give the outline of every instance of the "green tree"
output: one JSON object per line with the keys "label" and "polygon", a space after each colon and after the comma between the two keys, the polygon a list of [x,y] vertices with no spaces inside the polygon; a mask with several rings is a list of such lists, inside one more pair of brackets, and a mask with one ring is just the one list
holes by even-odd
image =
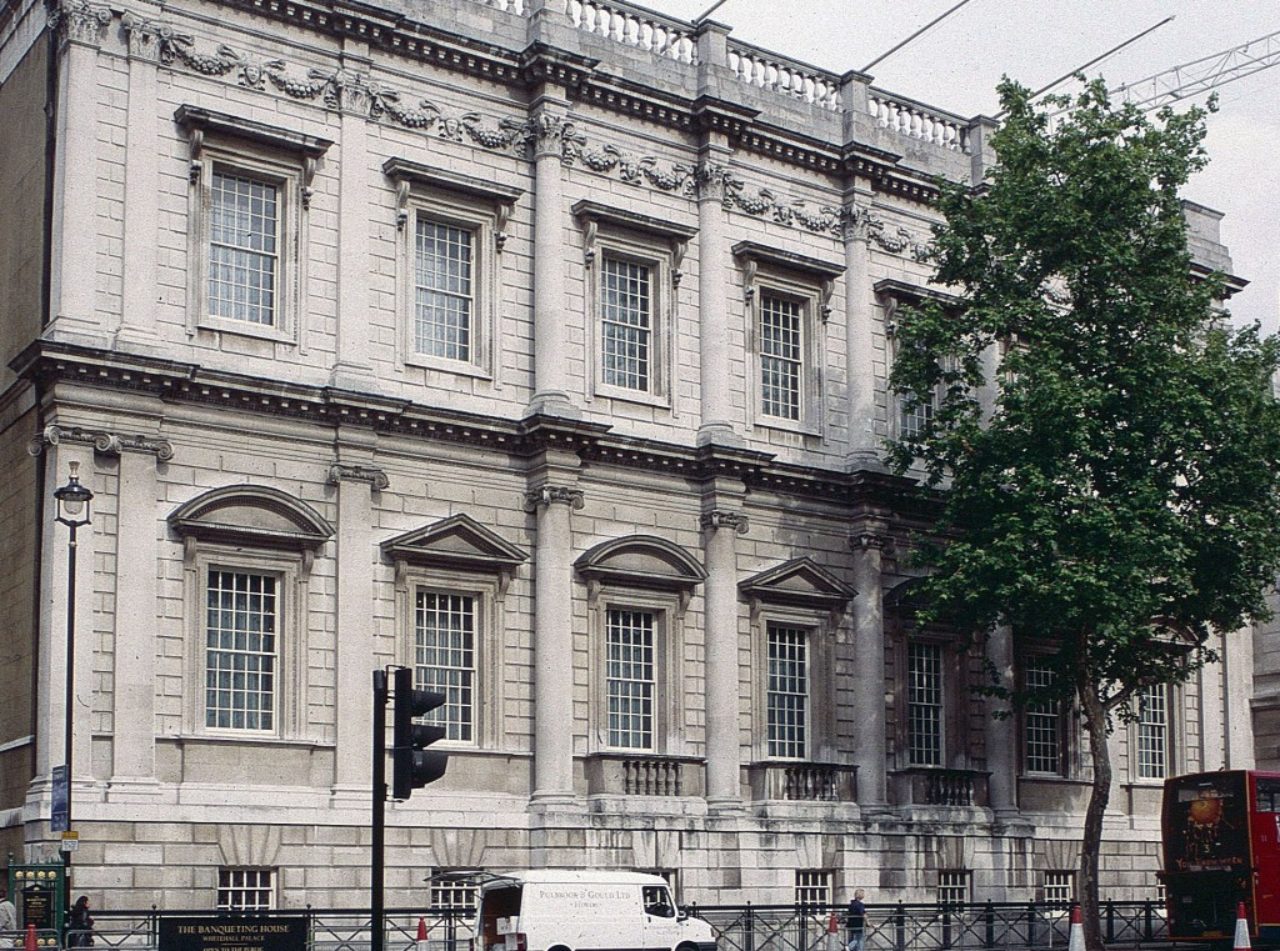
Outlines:
{"label": "green tree", "polygon": [[1131,105],[1112,105],[1100,80],[1074,98],[1034,106],[1026,89],[1006,79],[998,89],[1007,118],[992,139],[998,162],[981,188],[945,185],[939,203],[946,220],[935,229],[936,282],[955,288],[962,305],[923,304],[902,314],[890,387],[926,421],[889,447],[896,472],[922,465],[942,511],[934,541],[922,540],[924,619],[948,623],[974,644],[999,625],[1054,645],[1052,686],[1033,691],[993,679],[986,692],[1018,702],[1074,701],[1088,735],[1093,785],[1084,823],[1078,884],[1089,951],[1103,948],[1098,927],[1098,857],[1112,774],[1106,739],[1115,722],[1134,717],[1144,688],[1183,681],[1214,656],[1205,638],[1268,616],[1266,598],[1280,568],[1280,411],[1271,391],[1280,345],[1254,328],[1232,330],[1216,307],[1224,292],[1220,280],[1193,277],[1179,190],[1204,163],[1204,110],[1162,111],[1153,121]]}

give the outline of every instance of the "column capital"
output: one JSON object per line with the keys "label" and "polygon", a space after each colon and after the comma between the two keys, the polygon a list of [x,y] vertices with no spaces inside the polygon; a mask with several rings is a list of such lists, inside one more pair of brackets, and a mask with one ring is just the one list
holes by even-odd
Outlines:
{"label": "column capital", "polygon": [[559,485],[546,484],[526,491],[524,498],[524,511],[532,512],[540,508],[556,504],[568,505],[574,511],[581,510],[586,502],[583,491],[574,487]]}
{"label": "column capital", "polygon": [[327,480],[329,484],[335,485],[345,481],[362,482],[368,483],[373,491],[382,491],[389,487],[389,478],[382,468],[375,466],[336,463],[330,466]]}
{"label": "column capital", "polygon": [[81,0],[64,0],[50,13],[49,22],[52,27],[57,30],[64,42],[74,42],[99,47],[106,34],[106,30],[112,19],[112,14],[109,7]]}
{"label": "column capital", "polygon": [[158,462],[167,462],[173,458],[174,450],[171,442],[166,439],[138,434],[118,434],[105,431],[84,429],[80,427],[64,428],[52,423],[30,441],[27,452],[33,456],[41,456],[46,446],[56,446],[63,443],[87,445],[92,446],[95,453],[111,456],[118,456],[125,452],[154,453]]}
{"label": "column capital", "polygon": [[741,512],[722,509],[710,509],[702,513],[699,520],[700,527],[705,530],[715,531],[721,528],[730,528],[738,535],[746,534],[749,529],[749,517]]}
{"label": "column capital", "polygon": [[557,156],[563,164],[571,165],[586,142],[585,136],[578,131],[577,124],[567,116],[543,104],[528,120],[527,135],[532,144],[534,159]]}
{"label": "column capital", "polygon": [[865,529],[856,531],[850,534],[849,539],[850,548],[855,551],[884,551],[892,549],[893,539],[884,529]]}
{"label": "column capital", "polygon": [[161,21],[145,18],[130,12],[125,12],[121,20],[122,31],[127,35],[128,58],[159,63],[163,45],[171,40],[175,34],[172,26]]}

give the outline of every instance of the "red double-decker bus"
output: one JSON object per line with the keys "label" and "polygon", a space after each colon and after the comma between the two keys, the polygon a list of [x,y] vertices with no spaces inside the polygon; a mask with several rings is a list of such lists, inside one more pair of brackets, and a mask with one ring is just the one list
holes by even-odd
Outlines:
{"label": "red double-decker bus", "polygon": [[1165,781],[1162,815],[1164,865],[1160,877],[1166,888],[1169,939],[1200,941],[1230,940],[1234,933],[1239,902],[1244,902],[1254,947],[1280,947],[1280,773],[1235,770],[1186,775]]}

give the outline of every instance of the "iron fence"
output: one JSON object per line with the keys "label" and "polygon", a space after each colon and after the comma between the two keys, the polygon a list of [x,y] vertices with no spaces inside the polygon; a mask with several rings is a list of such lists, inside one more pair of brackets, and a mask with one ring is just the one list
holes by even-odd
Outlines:
{"label": "iron fence", "polygon": [[[990,902],[944,906],[921,904],[868,905],[863,949],[872,951],[1065,951],[1069,941],[1070,909],[1060,904]],[[844,951],[847,938],[844,923],[845,906],[745,905],[689,906],[688,912],[707,921],[716,933],[719,951]],[[419,921],[427,927],[427,951],[472,951],[474,908],[397,908],[386,911],[385,951],[416,951]],[[99,951],[158,951],[161,919],[219,916],[235,919],[236,913],[201,910],[151,910],[95,910],[94,947]],[[1156,901],[1104,902],[1099,920],[1105,942],[1113,948],[1138,948],[1155,943],[1172,950],[1180,946],[1168,940],[1162,905]],[[309,951],[369,951],[372,920],[368,909],[322,909],[305,908],[263,913],[306,917]],[[57,951],[62,945],[54,932],[38,933],[39,951]],[[23,947],[24,934],[0,933],[0,948]]]}

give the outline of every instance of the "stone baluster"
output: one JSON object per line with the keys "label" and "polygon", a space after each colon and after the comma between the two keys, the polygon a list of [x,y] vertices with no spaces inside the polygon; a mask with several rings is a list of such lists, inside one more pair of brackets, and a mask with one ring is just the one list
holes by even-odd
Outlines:
{"label": "stone baluster", "polygon": [[536,537],[534,579],[534,653],[535,659],[534,712],[535,726],[533,806],[546,809],[571,805],[575,799],[573,779],[573,698],[574,682],[572,640],[572,543],[571,512],[583,507],[583,494],[571,480],[576,463],[565,459],[543,464],[535,485],[526,495],[525,508],[536,513]]}

